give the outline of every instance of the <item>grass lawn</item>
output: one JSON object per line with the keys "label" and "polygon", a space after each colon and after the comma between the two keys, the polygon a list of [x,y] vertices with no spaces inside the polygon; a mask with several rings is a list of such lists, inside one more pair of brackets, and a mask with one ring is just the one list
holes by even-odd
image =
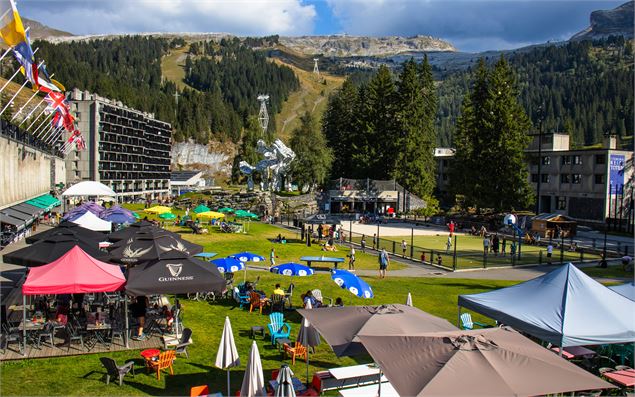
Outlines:
{"label": "grass lawn", "polygon": [[622,278],[631,281],[635,275],[633,271],[628,272],[623,269],[621,264],[618,265],[610,265],[606,268],[594,267],[587,267],[581,268],[586,274],[592,277],[599,278]]}
{"label": "grass lawn", "polygon": [[[214,367],[214,361],[218,346],[225,316],[230,317],[242,366],[232,370],[232,388],[234,392],[240,388],[251,343],[248,333],[251,326],[268,324],[268,316],[239,309],[230,302],[207,303],[183,300],[184,325],[192,329],[194,344],[188,348],[190,359],[178,358],[174,364],[175,375],[162,376],[159,382],[153,374],[146,374],[138,351],[129,351],[104,354],[117,360],[119,364],[132,359],[139,365],[135,378],[127,376],[122,387],[117,386],[116,382],[106,386],[103,377],[104,372],[99,361],[102,354],[90,354],[79,356],[48,359],[38,359],[1,363],[0,396],[27,395],[187,395],[191,386],[205,384],[211,385],[211,392],[226,390],[226,372]],[[375,292],[375,299],[363,300],[337,287],[327,274],[319,274],[312,277],[293,278],[297,293],[293,300],[296,305],[300,303],[300,292],[319,287],[325,296],[343,298],[346,305],[393,303],[405,303],[407,292],[412,291],[414,305],[428,312],[445,318],[456,324],[457,308],[457,295],[485,291],[514,284],[508,281],[466,280],[458,279],[392,278],[380,280],[375,277],[365,277]],[[337,359],[329,346],[323,343],[311,357],[311,373],[317,370],[371,361],[368,357]],[[282,362],[280,353],[261,337],[256,336],[266,380],[270,379],[271,370],[279,368]],[[286,286],[291,278],[258,271],[261,276],[259,287],[270,293],[275,283],[280,282]],[[285,312],[285,318],[291,325],[291,337],[297,336],[300,317],[294,312]],[[298,378],[305,380],[306,368],[304,362],[296,362],[292,369]],[[479,316],[473,317],[478,321],[488,321]]]}

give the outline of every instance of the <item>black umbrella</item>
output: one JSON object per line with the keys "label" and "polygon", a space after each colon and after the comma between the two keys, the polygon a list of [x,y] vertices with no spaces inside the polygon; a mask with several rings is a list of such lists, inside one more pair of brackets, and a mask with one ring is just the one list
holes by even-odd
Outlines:
{"label": "black umbrella", "polygon": [[119,240],[114,242],[108,249],[112,251],[117,248],[122,247],[126,245],[132,244],[136,239],[144,238],[148,239],[154,239],[164,235],[168,235],[173,237],[178,240],[184,241],[179,234],[172,232],[156,227],[144,227],[142,228],[138,228],[135,233],[130,234],[126,239]]}
{"label": "black umbrella", "polygon": [[107,238],[111,241],[117,241],[127,239],[142,229],[146,229],[150,228],[159,229],[157,226],[150,222],[145,220],[143,220],[136,223],[132,224],[125,228],[109,234]]}
{"label": "black umbrella", "polygon": [[97,243],[108,240],[105,234],[82,227],[72,222],[66,221],[62,221],[57,227],[50,229],[26,238],[26,242],[30,244],[43,240],[55,235],[64,235],[69,236],[89,242],[94,242],[97,248]]}
{"label": "black umbrella", "polygon": [[76,245],[77,245],[89,255],[94,258],[104,261],[111,259],[109,254],[99,250],[96,243],[88,243],[82,240],[66,235],[55,235],[26,247],[8,254],[3,255],[3,262],[30,267],[39,266],[50,263],[58,259],[65,254]]}
{"label": "black umbrella", "polygon": [[192,257],[181,251],[171,250],[161,255],[161,259],[130,269],[126,286],[126,291],[133,295],[172,294],[180,294],[212,291],[216,293],[222,293],[227,285],[225,279],[220,273],[215,266]]}
{"label": "black umbrella", "polygon": [[110,252],[112,257],[115,262],[126,264],[134,264],[146,263],[158,260],[162,254],[164,254],[171,250],[180,251],[189,256],[202,252],[203,248],[196,244],[191,243],[180,238],[165,234],[155,234],[142,236],[138,238],[134,237],[132,240],[128,240],[126,244],[115,249]]}

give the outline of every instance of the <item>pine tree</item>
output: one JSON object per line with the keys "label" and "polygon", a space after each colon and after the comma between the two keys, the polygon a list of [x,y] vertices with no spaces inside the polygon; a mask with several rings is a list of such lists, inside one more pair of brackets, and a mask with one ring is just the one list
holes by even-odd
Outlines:
{"label": "pine tree", "polygon": [[357,100],[357,92],[351,81],[346,79],[339,91],[332,95],[329,99],[325,113],[323,116],[322,131],[326,139],[328,147],[330,147],[337,157],[333,162],[330,174],[332,178],[346,177],[351,176],[351,170],[354,166],[352,162],[353,147],[354,143],[357,139],[355,108]]}
{"label": "pine tree", "polygon": [[306,112],[300,119],[301,123],[292,133],[290,144],[291,149],[295,152],[296,157],[292,164],[292,174],[301,191],[307,186],[311,191],[316,184],[321,184],[326,181],[333,158],[331,150],[327,147],[326,140],[323,133],[318,127],[310,113]]}

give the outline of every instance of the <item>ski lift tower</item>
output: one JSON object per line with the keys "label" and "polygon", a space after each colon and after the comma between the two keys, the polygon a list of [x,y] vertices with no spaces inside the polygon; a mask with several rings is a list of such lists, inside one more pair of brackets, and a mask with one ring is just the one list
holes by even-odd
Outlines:
{"label": "ski lift tower", "polygon": [[269,119],[267,108],[266,104],[269,99],[269,95],[263,94],[259,94],[257,99],[260,103],[260,107],[258,119],[261,127],[263,131],[263,136],[266,135]]}
{"label": "ski lift tower", "polygon": [[314,67],[313,72],[318,78],[319,76],[319,72],[318,63],[319,59],[318,58],[315,58],[313,59],[314,63]]}

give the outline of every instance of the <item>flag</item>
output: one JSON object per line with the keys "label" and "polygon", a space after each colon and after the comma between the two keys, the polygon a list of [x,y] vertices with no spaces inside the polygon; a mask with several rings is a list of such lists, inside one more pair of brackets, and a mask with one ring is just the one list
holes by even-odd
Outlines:
{"label": "flag", "polygon": [[42,61],[38,73],[38,82],[40,90],[44,92],[57,91],[55,92],[61,91],[65,91],[65,87],[57,81],[51,78],[46,68],[46,64]]}
{"label": "flag", "polygon": [[22,21],[18,12],[14,1],[12,0],[7,1],[3,0],[1,3],[3,6],[0,12],[2,12],[2,16],[0,19],[0,36],[2,39],[8,46],[13,47],[23,42],[27,42],[26,33]]}
{"label": "flag", "polygon": [[25,40],[16,44],[13,49],[13,53],[17,60],[21,66],[21,70],[24,75],[31,83],[34,87],[38,87],[38,70],[35,56],[30,44],[29,34],[26,32]]}
{"label": "flag", "polygon": [[76,141],[76,149],[79,151],[86,149],[86,144],[82,134],[80,134]]}
{"label": "flag", "polygon": [[63,121],[63,117],[60,112],[59,113],[57,110],[52,119],[52,124],[54,128],[59,128],[63,126],[64,125]]}
{"label": "flag", "polygon": [[67,131],[71,132],[75,132],[74,122],[74,118],[71,113],[69,107],[68,103],[64,94],[63,93],[50,91],[45,97],[44,100],[48,105],[50,107],[56,112],[56,117],[58,113],[60,119],[62,124]]}

